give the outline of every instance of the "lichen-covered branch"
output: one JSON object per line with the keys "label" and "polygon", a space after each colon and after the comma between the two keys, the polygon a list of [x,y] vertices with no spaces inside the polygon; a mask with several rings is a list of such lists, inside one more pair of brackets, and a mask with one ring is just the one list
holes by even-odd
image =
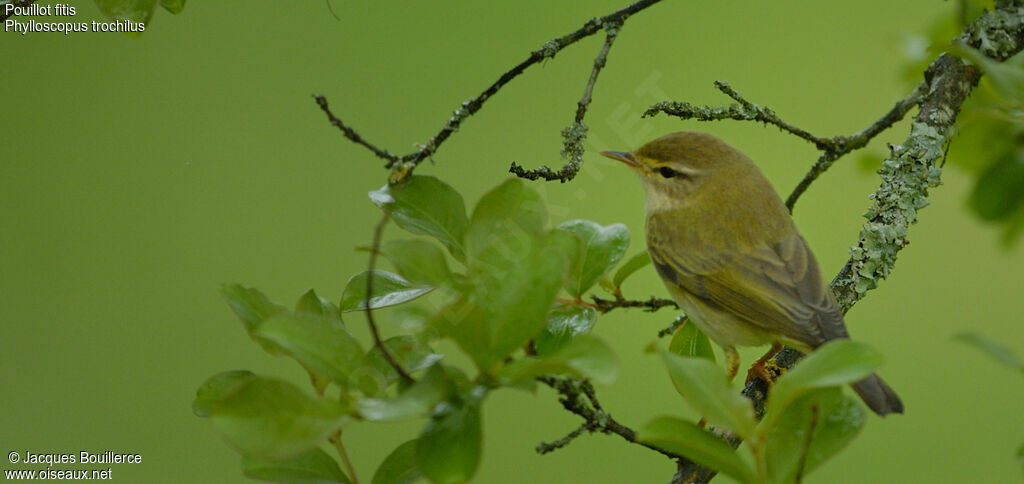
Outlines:
{"label": "lichen-covered branch", "polygon": [[[564,48],[596,33],[604,29],[609,35],[605,44],[608,48],[616,35],[611,34],[629,17],[661,0],[641,0],[603,17],[591,19],[578,29],[570,33],[549,41],[533,52],[524,60],[503,74],[480,94],[463,102],[445,123],[440,131],[414,151],[403,155],[396,155],[365,140],[353,129],[342,122],[329,108],[325,95],[314,95],[317,103],[327,116],[332,125],[338,127],[346,138],[369,149],[378,157],[385,160],[385,167],[400,175],[398,179],[408,176],[423,160],[430,158],[447,139],[457,131],[464,120],[479,111],[488,99],[531,66],[554,56]],[[596,79],[596,73],[592,73],[592,78]],[[570,142],[567,135],[566,143]]]}
{"label": "lichen-covered branch", "polygon": [[[831,284],[843,309],[847,310],[888,275],[894,266],[898,252],[909,243],[907,235],[910,225],[917,222],[919,210],[927,206],[928,189],[941,184],[941,169],[939,164],[961,106],[981,77],[981,70],[947,54],[943,54],[930,65],[925,75],[927,90],[920,103],[920,111],[913,121],[910,134],[903,143],[893,146],[890,158],[884,162],[880,174],[883,182],[872,196],[873,202],[864,216],[869,220],[862,227],[858,242],[851,250],[850,259]],[[1002,61],[1024,49],[1024,8],[1010,5],[1015,2],[1003,2],[1009,7],[986,13],[968,27],[960,39],[995,60]]]}
{"label": "lichen-covered branch", "polygon": [[566,410],[581,417],[585,420],[584,424],[554,444],[541,444],[537,446],[537,451],[543,454],[561,448],[584,431],[592,432],[597,431],[607,434],[618,435],[627,441],[655,451],[675,460],[686,460],[683,457],[637,441],[636,432],[632,429],[618,422],[602,408],[597,399],[596,394],[592,386],[588,381],[570,377],[559,378],[552,376],[544,376],[536,379],[559,393],[559,401]]}
{"label": "lichen-covered branch", "polygon": [[596,296],[591,296],[594,303],[594,307],[603,314],[617,308],[642,308],[648,312],[654,312],[664,307],[670,306],[679,309],[678,305],[674,300],[662,298],[658,298],[653,296],[646,300],[628,300],[619,295],[617,293],[614,300],[603,299]]}
{"label": "lichen-covered branch", "polygon": [[621,22],[608,24],[604,27],[606,34],[606,39],[599,53],[594,61],[592,70],[582,96],[578,103],[574,122],[562,130],[563,144],[561,151],[561,157],[569,160],[560,170],[552,170],[544,164],[538,169],[526,170],[513,161],[509,171],[519,177],[531,180],[542,178],[548,181],[558,180],[564,183],[574,178],[582,166],[584,150],[583,144],[586,138],[588,129],[583,121],[592,98],[592,92],[600,72],[606,64],[608,53],[618,34]]}
{"label": "lichen-covered branch", "polygon": [[714,82],[715,87],[739,103],[726,106],[696,106],[686,102],[665,101],[654,104],[643,113],[642,117],[649,117],[662,113],[680,118],[684,120],[693,119],[701,121],[713,121],[729,119],[736,120],[755,121],[774,125],[787,132],[813,143],[820,149],[824,149],[830,141],[816,136],[781,119],[772,109],[754,104],[743,97],[725,81],[718,80]]}
{"label": "lichen-covered branch", "polygon": [[566,446],[573,440],[581,435],[585,432],[592,432],[597,429],[593,423],[589,421],[585,421],[585,422],[562,438],[551,442],[541,442],[535,447],[535,451],[539,454],[543,455]]}

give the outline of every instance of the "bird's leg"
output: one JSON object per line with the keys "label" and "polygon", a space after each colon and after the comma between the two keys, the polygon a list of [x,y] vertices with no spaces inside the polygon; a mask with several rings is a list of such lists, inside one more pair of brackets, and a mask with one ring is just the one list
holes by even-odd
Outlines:
{"label": "bird's leg", "polygon": [[754,363],[748,371],[746,383],[756,378],[762,379],[766,384],[771,385],[774,380],[773,373],[779,373],[777,366],[774,370],[766,367],[766,362],[775,354],[782,349],[782,345],[777,342],[773,342],[771,348],[760,358]]}
{"label": "bird's leg", "polygon": [[738,372],[740,361],[739,355],[735,348],[731,346],[722,346],[726,361],[729,381],[733,380]]}

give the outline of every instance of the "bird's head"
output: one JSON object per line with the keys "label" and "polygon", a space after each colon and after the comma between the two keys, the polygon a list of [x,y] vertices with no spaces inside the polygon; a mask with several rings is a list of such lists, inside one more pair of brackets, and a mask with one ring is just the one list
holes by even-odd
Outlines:
{"label": "bird's head", "polygon": [[749,162],[743,154],[716,137],[706,133],[685,131],[666,135],[649,142],[633,152],[603,151],[601,155],[623,162],[633,170],[644,184],[647,194],[649,207],[669,205],[680,203],[710,181],[721,179],[725,181],[744,171],[742,165],[744,161]]}

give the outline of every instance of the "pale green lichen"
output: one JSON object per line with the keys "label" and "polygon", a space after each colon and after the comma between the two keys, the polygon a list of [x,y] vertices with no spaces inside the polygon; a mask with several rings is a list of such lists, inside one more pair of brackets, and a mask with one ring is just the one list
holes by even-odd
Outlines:
{"label": "pale green lichen", "polygon": [[[868,291],[876,287],[881,279],[886,278],[894,266],[898,252],[908,244],[907,237],[909,226],[918,221],[918,211],[927,206],[928,190],[941,184],[941,168],[937,165],[944,155],[943,145],[948,141],[947,128],[953,126],[958,106],[945,103],[932,103],[922,107],[922,112],[912,125],[910,134],[903,144],[892,147],[892,154],[879,171],[882,182],[872,197],[873,204],[864,215],[869,221],[862,227],[858,244],[850,249],[851,258],[847,266],[835,282],[834,288],[843,308],[848,309]],[[1005,59],[1020,50],[1019,34],[1024,24],[1024,0],[1000,0],[996,12],[987,12],[971,25],[960,38],[961,42],[976,46],[987,56],[997,60]],[[951,81],[965,83],[958,87],[960,91],[970,92],[971,78],[965,76]],[[949,79],[940,79],[930,79],[931,86],[950,86]],[[939,70],[931,75],[957,75]]]}
{"label": "pale green lichen", "polygon": [[751,120],[764,121],[774,116],[774,111],[753,104],[749,107],[734,103],[727,106],[696,106],[687,102],[666,101],[654,104],[643,113],[642,117],[650,117],[660,113],[664,113],[684,119],[696,119],[702,121],[711,121],[728,119],[739,120]]}
{"label": "pale green lichen", "polygon": [[1017,0],[1000,2],[1000,8],[992,12],[987,12],[974,23],[969,30],[961,36],[960,40],[968,44],[977,46],[980,51],[988,57],[996,59],[1005,59],[1017,50],[1017,41],[1011,33],[1019,30],[1024,22],[1024,2]]}
{"label": "pale green lichen", "polygon": [[610,21],[602,24],[602,28],[608,36],[613,37],[617,36],[619,32],[622,25],[622,21]]}
{"label": "pale green lichen", "polygon": [[550,40],[541,46],[541,48],[534,53],[544,58],[553,58],[561,48],[560,43],[556,40]]}
{"label": "pale green lichen", "polygon": [[869,221],[861,230],[859,244],[850,250],[852,265],[845,284],[852,285],[858,299],[878,284],[879,280],[886,278],[895,263],[898,252],[908,243],[906,238],[909,226],[918,221],[917,212],[928,205],[928,190],[941,184],[941,169],[936,164],[942,156],[946,136],[934,127],[922,122],[915,122],[912,126],[910,135],[903,144],[892,147],[892,154],[879,171],[882,182],[871,198],[875,201],[864,215]]}
{"label": "pale green lichen", "polygon": [[570,163],[581,163],[584,152],[584,142],[586,139],[588,128],[583,122],[576,122],[564,128],[561,132],[563,139],[563,144],[561,148],[561,158],[570,160]]}

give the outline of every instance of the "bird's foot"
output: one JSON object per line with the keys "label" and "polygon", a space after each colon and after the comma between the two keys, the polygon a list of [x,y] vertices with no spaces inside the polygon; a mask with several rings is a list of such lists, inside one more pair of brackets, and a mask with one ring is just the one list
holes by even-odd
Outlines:
{"label": "bird's foot", "polygon": [[752,380],[756,379],[760,379],[770,386],[779,377],[785,372],[784,368],[780,367],[772,357],[783,348],[781,344],[774,343],[770,349],[752,365],[748,372],[747,378],[745,382],[748,383]]}

